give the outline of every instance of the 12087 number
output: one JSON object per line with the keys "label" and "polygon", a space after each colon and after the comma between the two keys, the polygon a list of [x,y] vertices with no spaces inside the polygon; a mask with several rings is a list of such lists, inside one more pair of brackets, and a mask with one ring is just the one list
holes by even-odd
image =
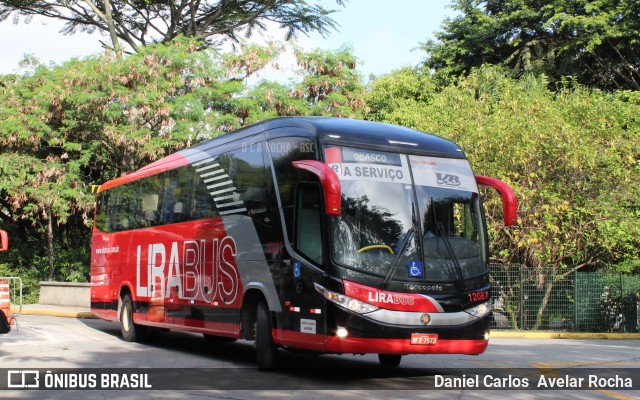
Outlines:
{"label": "12087 number", "polygon": [[474,292],[468,293],[469,299],[472,302],[485,301],[489,299],[489,292],[487,291],[480,291],[478,292]]}

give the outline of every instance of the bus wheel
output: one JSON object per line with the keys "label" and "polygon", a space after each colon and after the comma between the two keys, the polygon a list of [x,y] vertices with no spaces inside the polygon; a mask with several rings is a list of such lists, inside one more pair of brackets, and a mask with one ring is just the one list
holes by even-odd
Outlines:
{"label": "bus wheel", "polygon": [[386,367],[398,367],[401,361],[402,355],[400,354],[378,354],[378,358],[381,365],[381,366]]}
{"label": "bus wheel", "polygon": [[255,337],[255,343],[257,355],[257,363],[260,370],[272,369],[276,367],[277,363],[277,349],[272,340],[272,322],[268,307],[264,301],[260,301],[257,305]]}
{"label": "bus wheel", "polygon": [[133,302],[131,299],[130,295],[126,294],[123,298],[120,313],[121,332],[123,340],[130,342],[138,342],[142,341],[147,331],[146,327],[138,325],[133,322]]}

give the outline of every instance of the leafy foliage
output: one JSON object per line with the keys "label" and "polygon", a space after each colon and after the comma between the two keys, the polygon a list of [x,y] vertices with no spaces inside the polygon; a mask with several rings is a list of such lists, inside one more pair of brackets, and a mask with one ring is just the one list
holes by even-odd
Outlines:
{"label": "leafy foliage", "polygon": [[420,46],[427,52],[426,66],[435,70],[440,74],[457,76],[469,73],[475,67],[487,64],[508,66],[518,76],[527,72],[547,74],[553,84],[566,76],[575,77],[580,83],[603,89],[640,89],[640,57],[636,49],[640,41],[640,22],[638,4],[633,0],[600,0],[594,1],[540,0],[453,0],[453,8],[460,14],[446,20],[442,31],[436,34],[437,41],[427,41]]}
{"label": "leafy foliage", "polygon": [[[435,132],[457,143],[465,150],[477,174],[494,176],[504,180],[514,188],[519,202],[519,227],[515,229],[500,227],[500,204],[491,192],[486,193],[489,219],[492,227],[492,254],[502,261],[522,263],[539,271],[537,284],[549,294],[555,281],[577,269],[613,266],[618,270],[627,272],[640,271],[640,154],[636,144],[640,139],[640,106],[637,101],[627,101],[626,94],[609,94],[575,85],[556,93],[547,90],[548,80],[528,74],[515,81],[501,68],[484,66],[459,79],[457,83],[437,90],[431,90],[430,75],[420,70],[400,70],[374,83],[370,97],[371,115],[384,122],[404,124],[424,131]],[[544,268],[550,268],[552,273],[543,273]],[[542,317],[544,301],[538,316]]]}
{"label": "leafy foliage", "polygon": [[[402,124],[441,135],[461,145],[479,174],[499,177],[513,186],[518,196],[520,228],[512,231],[499,228],[500,218],[491,218],[495,236],[494,250],[501,249],[501,259],[510,262],[522,262],[532,267],[555,265],[562,268],[612,263],[627,270],[640,264],[640,255],[638,251],[639,213],[640,154],[634,144],[640,137],[639,104],[621,99],[619,95],[587,90],[579,86],[556,93],[549,92],[545,78],[527,75],[518,80],[510,78],[508,72],[496,67],[482,67],[457,82],[438,91],[430,89],[430,75],[419,70],[401,70],[373,83],[370,99],[371,115],[382,121]],[[500,212],[497,203],[489,202],[490,215],[497,216]],[[397,84],[414,81],[414,86]],[[414,90],[420,81],[421,91]]]}
{"label": "leafy foliage", "polygon": [[[35,268],[42,270],[40,252],[44,249],[49,265],[48,279],[55,279],[54,252],[58,271],[68,279],[87,278],[88,262],[81,274],[77,260],[87,261],[80,251],[76,258],[61,245],[68,231],[82,239],[86,247],[94,200],[88,188],[137,169],[166,155],[196,143],[272,116],[310,114],[357,116],[363,113],[363,86],[355,69],[356,60],[347,48],[337,51],[297,52],[300,62],[302,79],[289,85],[263,82],[253,87],[247,86],[247,78],[269,65],[273,65],[284,48],[282,44],[269,42],[266,46],[243,45],[238,53],[221,54],[203,51],[194,39],[177,39],[169,45],[150,46],[123,59],[107,54],[72,61],[51,69],[40,66],[23,76],[11,75],[0,77],[0,219],[16,226],[13,243],[34,236],[43,240],[23,257],[33,260]],[[13,247],[10,253],[26,249]]]}

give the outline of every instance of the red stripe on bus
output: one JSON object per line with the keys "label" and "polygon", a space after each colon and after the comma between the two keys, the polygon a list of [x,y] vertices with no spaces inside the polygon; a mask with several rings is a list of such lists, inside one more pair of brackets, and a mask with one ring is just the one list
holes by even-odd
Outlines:
{"label": "red stripe on bus", "polygon": [[433,299],[425,295],[410,293],[402,293],[386,291],[344,280],[345,295],[385,309],[399,311],[426,312],[443,312],[442,307]]}
{"label": "red stripe on bus", "polygon": [[272,332],[274,343],[284,346],[288,346],[297,348],[325,352],[325,343],[328,337],[327,335],[321,334],[301,333],[303,332],[278,329],[273,329]]}
{"label": "red stripe on bus", "polygon": [[136,323],[154,327],[170,329],[174,328],[183,331],[199,333],[204,333],[238,338],[240,330],[240,325],[235,323],[218,322],[181,318],[170,318],[173,322],[162,321],[164,322],[154,322],[149,320],[146,314],[136,313],[138,314],[134,314],[134,320]]}

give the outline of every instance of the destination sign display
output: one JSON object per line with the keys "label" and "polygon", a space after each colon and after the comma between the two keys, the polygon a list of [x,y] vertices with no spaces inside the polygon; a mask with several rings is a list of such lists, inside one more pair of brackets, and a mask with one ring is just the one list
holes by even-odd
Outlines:
{"label": "destination sign display", "polygon": [[325,150],[325,158],[327,163],[337,174],[341,180],[353,180],[383,182],[398,183],[410,183],[411,179],[405,155],[379,151],[358,149],[345,147],[330,147]]}

